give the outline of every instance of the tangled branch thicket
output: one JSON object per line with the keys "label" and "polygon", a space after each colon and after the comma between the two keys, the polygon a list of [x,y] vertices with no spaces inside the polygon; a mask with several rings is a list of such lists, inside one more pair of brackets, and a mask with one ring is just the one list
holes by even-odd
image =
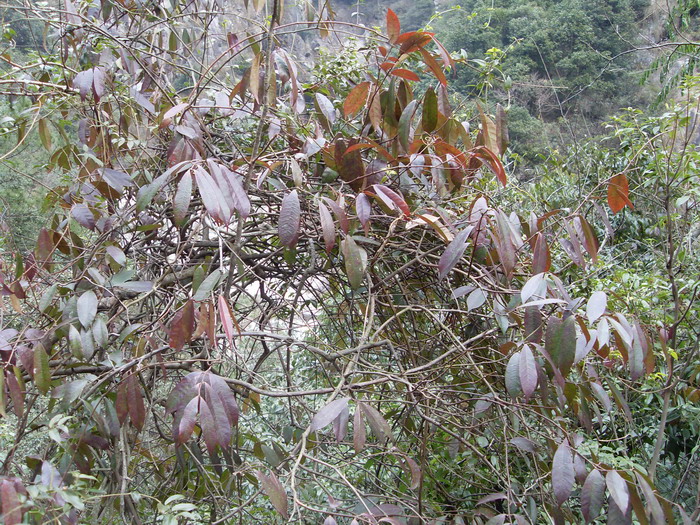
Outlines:
{"label": "tangled branch thicket", "polygon": [[[21,145],[35,132],[51,155],[49,167],[61,180],[48,196],[53,209],[32,253],[16,254],[5,262],[3,291],[14,313],[4,312],[0,411],[15,422],[14,443],[1,458],[4,522],[252,523],[283,519],[299,523],[426,523],[443,516],[454,524],[593,520],[605,507],[609,516],[635,515],[642,523],[684,514],[682,508],[653,490],[654,482],[640,466],[621,467],[589,443],[636,443],[625,390],[653,370],[657,356],[645,327],[608,309],[604,292],[573,299],[554,268],[569,268],[565,253],[582,272],[601,248],[594,224],[608,219],[599,204],[586,200],[573,212],[505,212],[493,204],[498,185],[508,182],[500,158],[508,145],[503,112],[479,115],[480,128],[470,134],[452,110],[447,77],[457,65],[433,34],[422,32],[401,33],[399,20],[389,11],[386,37],[365,28],[329,20],[329,6],[266,4],[254,0],[250,9],[221,2],[129,2],[76,3],[67,0],[59,6],[39,3],[11,6],[37,29],[35,52],[20,64],[7,51],[1,91],[22,104],[15,123]],[[291,38],[311,31],[335,39],[362,31],[361,70],[313,84],[293,58]],[[624,174],[610,183],[609,202],[616,209],[630,203]]]}

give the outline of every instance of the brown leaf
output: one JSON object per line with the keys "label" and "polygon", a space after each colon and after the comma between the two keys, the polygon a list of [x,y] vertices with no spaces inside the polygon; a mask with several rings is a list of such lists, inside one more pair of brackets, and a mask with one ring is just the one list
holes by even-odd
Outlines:
{"label": "brown leaf", "polygon": [[192,300],[188,300],[185,304],[175,315],[172,320],[169,335],[169,346],[177,351],[182,350],[185,344],[191,341],[194,329],[194,304]]}
{"label": "brown leaf", "polygon": [[368,82],[361,82],[354,87],[347,96],[343,106],[343,112],[346,117],[353,115],[359,111],[365,105],[369,91],[370,83]]}
{"label": "brown leaf", "polygon": [[634,209],[634,207],[629,199],[629,187],[627,178],[624,173],[620,173],[610,178],[608,185],[608,203],[613,213],[617,213],[627,206],[631,209]]}
{"label": "brown leaf", "polygon": [[256,471],[256,476],[260,482],[264,493],[269,497],[271,502],[277,511],[286,519],[288,519],[288,504],[286,491],[273,471],[268,476],[259,471]]}

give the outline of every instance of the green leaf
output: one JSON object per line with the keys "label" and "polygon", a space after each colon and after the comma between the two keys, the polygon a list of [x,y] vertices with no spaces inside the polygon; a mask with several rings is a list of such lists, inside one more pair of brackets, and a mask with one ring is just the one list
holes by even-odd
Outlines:
{"label": "green leaf", "polygon": [[576,337],[575,320],[573,316],[569,316],[566,320],[562,320],[556,317],[551,317],[548,322],[545,337],[545,349],[551,357],[553,363],[561,373],[563,377],[567,376],[574,362],[576,349]]}
{"label": "green leaf", "polygon": [[342,243],[341,247],[345,263],[346,274],[348,278],[351,287],[354,291],[361,286],[364,279],[365,270],[367,258],[366,252],[360,248],[352,237],[347,237]]}
{"label": "green leaf", "polygon": [[438,102],[437,95],[432,87],[425,92],[423,103],[422,122],[423,131],[429,133],[433,132],[437,128],[438,114]]}
{"label": "green leaf", "polygon": [[405,151],[409,152],[410,144],[411,124],[417,107],[418,101],[414,100],[407,104],[403,111],[399,120],[398,131],[399,140]]}
{"label": "green leaf", "polygon": [[38,389],[42,394],[46,394],[50,390],[51,378],[49,364],[49,357],[42,343],[38,343],[34,349],[34,364],[35,368],[34,373],[34,380]]}
{"label": "green leaf", "polygon": [[207,276],[198,287],[195,294],[193,296],[193,300],[198,301],[202,301],[206,300],[218,284],[222,276],[222,273],[220,269],[217,269]]}

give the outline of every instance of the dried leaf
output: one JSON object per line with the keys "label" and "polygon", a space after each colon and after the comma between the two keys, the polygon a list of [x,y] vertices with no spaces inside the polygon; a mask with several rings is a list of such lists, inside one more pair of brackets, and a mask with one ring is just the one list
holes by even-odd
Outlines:
{"label": "dried leaf", "polygon": [[608,184],[608,203],[613,213],[617,213],[627,206],[631,209],[634,209],[634,207],[629,199],[629,186],[627,178],[624,173],[619,173],[611,178]]}

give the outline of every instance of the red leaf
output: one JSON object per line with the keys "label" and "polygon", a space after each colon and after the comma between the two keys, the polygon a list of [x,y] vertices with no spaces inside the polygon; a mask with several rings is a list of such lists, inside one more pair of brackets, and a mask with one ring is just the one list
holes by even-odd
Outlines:
{"label": "red leaf", "polygon": [[536,235],[533,258],[533,274],[537,274],[549,271],[551,264],[551,258],[549,248],[547,244],[545,236],[539,231]]}
{"label": "red leaf", "polygon": [[380,184],[375,184],[373,187],[378,196],[391,207],[391,202],[403,212],[404,216],[409,217],[411,214],[410,208],[402,196],[387,186]]}
{"label": "red leaf", "polygon": [[192,300],[188,300],[185,304],[174,316],[171,324],[169,336],[169,346],[177,351],[182,350],[185,344],[191,341],[192,336],[194,329],[194,305]]}
{"label": "red leaf", "polygon": [[46,228],[42,228],[39,233],[38,237],[37,246],[35,250],[35,256],[37,263],[47,269],[50,269],[51,259],[54,248],[52,237]]}
{"label": "red leaf", "polygon": [[359,404],[358,405],[355,411],[353,423],[353,447],[356,453],[360,453],[363,449],[365,445],[366,441],[366,430],[361,410]]}
{"label": "red leaf", "polygon": [[400,34],[400,22],[397,16],[392,9],[388,9],[386,17],[387,32],[389,39],[390,43],[395,44]]}
{"label": "red leaf", "polygon": [[145,420],[145,407],[143,397],[136,373],[131,373],[125,378],[126,386],[126,394],[128,406],[128,412],[132,423],[138,430],[142,430]]}
{"label": "red leaf", "polygon": [[234,316],[231,308],[224,296],[220,295],[218,299],[218,305],[219,315],[221,319],[223,328],[231,348],[235,348],[235,345],[233,341],[233,336],[234,324],[240,335],[240,330]]}
{"label": "red leaf", "polygon": [[634,209],[634,207],[629,199],[629,187],[627,178],[622,172],[610,178],[608,185],[608,203],[613,213],[617,213],[627,206],[631,209]]}
{"label": "red leaf", "polygon": [[299,238],[301,222],[301,212],[300,203],[297,191],[293,190],[284,197],[281,206],[278,227],[278,232],[282,245],[290,249],[295,246]]}
{"label": "red leaf", "polygon": [[507,177],[503,166],[500,160],[494,152],[483,146],[479,146],[473,151],[472,155],[483,161],[491,170],[496,176],[503,186],[505,187],[507,183]]}
{"label": "red leaf", "polygon": [[552,475],[552,484],[554,493],[557,503],[561,506],[569,497],[573,488],[575,480],[575,474],[573,464],[573,458],[571,450],[566,442],[562,442],[557,449],[553,458]]}
{"label": "red leaf", "polygon": [[409,80],[418,82],[420,79],[417,74],[412,71],[405,69],[399,68],[391,70],[391,75]]}
{"label": "red leaf", "polygon": [[368,82],[363,82],[358,84],[351,90],[346,99],[343,106],[343,112],[346,117],[356,113],[366,104],[370,83]]}

